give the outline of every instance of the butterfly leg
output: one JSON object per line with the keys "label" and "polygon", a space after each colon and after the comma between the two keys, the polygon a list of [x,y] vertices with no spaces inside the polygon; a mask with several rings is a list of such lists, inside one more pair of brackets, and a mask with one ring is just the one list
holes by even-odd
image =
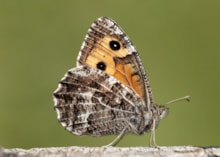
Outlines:
{"label": "butterfly leg", "polygon": [[153,121],[153,126],[151,130],[150,139],[150,146],[158,147],[157,146],[155,138],[155,118]]}
{"label": "butterfly leg", "polygon": [[126,126],[122,131],[112,142],[107,145],[103,146],[104,147],[114,146],[123,138],[125,131],[127,128]]}

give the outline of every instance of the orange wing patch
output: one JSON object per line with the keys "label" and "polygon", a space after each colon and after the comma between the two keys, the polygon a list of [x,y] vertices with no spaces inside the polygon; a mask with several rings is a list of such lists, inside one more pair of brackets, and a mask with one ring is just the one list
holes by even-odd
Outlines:
{"label": "orange wing patch", "polygon": [[143,97],[144,95],[144,88],[143,83],[141,83],[140,77],[137,72],[135,75],[135,70],[131,64],[124,64],[126,65],[121,64],[117,64],[116,66],[117,72],[116,70],[113,76],[119,80],[124,84],[129,87],[133,88],[136,93],[140,96]]}
{"label": "orange wing patch", "polygon": [[[143,80],[141,78],[141,74],[138,66],[136,62],[135,57],[130,53],[128,51],[123,45],[121,41],[117,38],[113,36],[104,36],[104,38],[100,38],[100,39],[96,41],[96,43],[93,48],[92,48],[85,61],[85,65],[86,64],[94,68],[97,68],[98,63],[103,63],[105,67],[104,71],[108,74],[113,76],[127,86],[133,89],[139,96],[143,97],[145,96],[145,92]],[[116,50],[112,50],[108,44],[112,41],[117,41],[120,45],[120,49]],[[132,57],[127,58],[127,56],[131,56]]]}

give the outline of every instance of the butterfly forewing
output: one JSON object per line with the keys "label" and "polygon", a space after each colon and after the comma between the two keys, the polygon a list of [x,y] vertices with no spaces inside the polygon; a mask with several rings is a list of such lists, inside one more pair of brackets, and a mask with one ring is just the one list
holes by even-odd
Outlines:
{"label": "butterfly forewing", "polygon": [[[132,43],[121,28],[112,20],[106,17],[101,17],[96,20],[91,26],[87,34],[78,56],[77,65],[86,65],[90,66],[94,68],[98,68],[102,70],[108,74],[113,76],[127,86],[131,88],[144,100],[146,104],[153,104],[151,90],[144,70],[139,56],[136,49]],[[98,67],[100,64],[105,67],[103,69]]]}

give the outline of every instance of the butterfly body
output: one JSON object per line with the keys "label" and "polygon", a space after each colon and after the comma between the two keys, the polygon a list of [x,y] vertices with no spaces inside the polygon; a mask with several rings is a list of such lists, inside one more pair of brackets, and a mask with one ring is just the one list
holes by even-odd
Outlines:
{"label": "butterfly body", "polygon": [[167,112],[167,108],[155,105],[153,101],[151,89],[143,65],[135,47],[119,26],[112,20],[106,17],[100,17],[92,24],[83,43],[77,59],[77,67],[69,70],[61,81],[58,88],[54,93],[55,108],[60,122],[62,126],[72,133],[78,135],[89,135],[96,136],[126,133],[135,133],[140,135],[147,132],[154,130],[160,120],[166,116]]}

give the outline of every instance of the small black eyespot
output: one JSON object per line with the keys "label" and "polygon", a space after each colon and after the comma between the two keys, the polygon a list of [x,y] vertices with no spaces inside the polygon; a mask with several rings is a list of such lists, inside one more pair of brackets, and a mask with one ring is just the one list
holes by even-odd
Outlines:
{"label": "small black eyespot", "polygon": [[133,118],[131,118],[130,121],[132,125],[137,125],[137,119]]}
{"label": "small black eyespot", "polygon": [[106,71],[106,64],[103,62],[98,62],[96,66],[97,66],[97,68],[104,71],[105,69]]}
{"label": "small black eyespot", "polygon": [[116,51],[120,49],[120,43],[117,41],[113,40],[109,42],[109,45],[112,50]]}

